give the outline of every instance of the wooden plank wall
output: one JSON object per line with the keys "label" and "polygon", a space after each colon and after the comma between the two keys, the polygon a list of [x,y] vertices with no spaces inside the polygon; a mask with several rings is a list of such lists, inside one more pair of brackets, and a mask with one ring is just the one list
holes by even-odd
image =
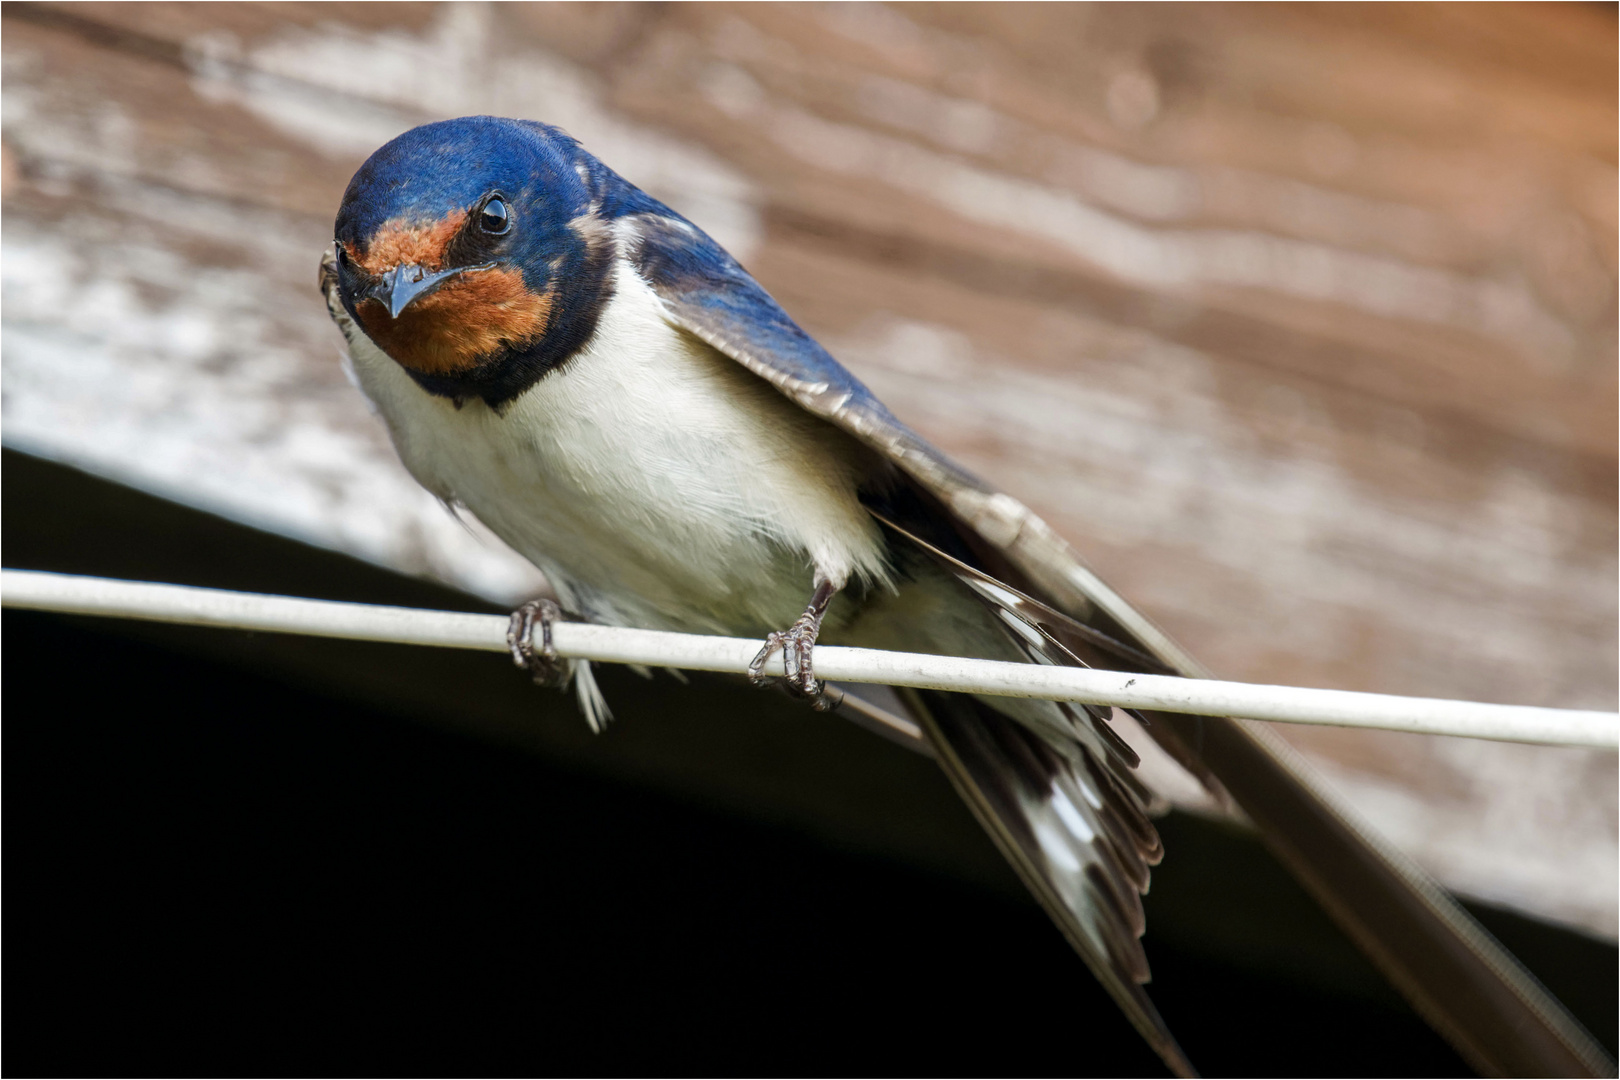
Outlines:
{"label": "wooden plank wall", "polygon": [[[252,522],[505,599],[533,588],[533,575],[507,552],[450,524],[397,467],[377,422],[344,379],[312,279],[343,184],[369,150],[415,122],[482,111],[560,122],[613,166],[713,231],[802,322],[923,433],[1048,517],[1111,580],[1224,677],[1539,704],[1616,707],[1616,38],[1613,8],[1600,5],[436,5],[432,4],[7,4],[4,9],[5,441]],[[1329,731],[1289,732],[1393,836],[1459,889],[1615,934],[1616,756]]]}

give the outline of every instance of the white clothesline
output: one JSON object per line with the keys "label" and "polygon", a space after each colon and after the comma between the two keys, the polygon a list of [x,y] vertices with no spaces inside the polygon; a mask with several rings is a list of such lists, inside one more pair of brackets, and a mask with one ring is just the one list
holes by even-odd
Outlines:
{"label": "white clothesline", "polygon": [[[830,680],[1071,701],[1161,711],[1240,717],[1278,722],[1357,727],[1532,743],[1614,748],[1620,745],[1620,714],[1181,678],[818,645],[814,660],[817,675]],[[10,607],[231,628],[505,652],[508,618],[501,616],[376,606],[17,570],[0,570],[0,604]],[[681,669],[744,673],[761,644],[757,641],[559,622],[552,640],[560,657]]]}

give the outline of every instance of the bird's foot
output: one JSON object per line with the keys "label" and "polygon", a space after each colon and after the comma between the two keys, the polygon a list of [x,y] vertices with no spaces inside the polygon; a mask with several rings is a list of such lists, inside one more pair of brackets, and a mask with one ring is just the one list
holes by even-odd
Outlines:
{"label": "bird's foot", "polygon": [[816,711],[829,711],[842,701],[841,695],[827,693],[824,683],[815,677],[812,658],[822,619],[833,591],[830,587],[819,587],[809,607],[787,630],[768,634],[764,645],[749,665],[749,677],[756,686],[766,686],[777,680],[765,673],[765,666],[776,652],[782,652],[783,672],[779,684],[792,695],[809,701]]}
{"label": "bird's foot", "polygon": [[[513,611],[507,633],[507,643],[515,664],[529,672],[535,684],[547,686],[562,686],[567,677],[567,667],[560,662],[553,643],[553,624],[564,616],[556,600],[540,599],[526,602]],[[534,647],[533,634],[537,622],[541,632],[541,646],[537,653]]]}

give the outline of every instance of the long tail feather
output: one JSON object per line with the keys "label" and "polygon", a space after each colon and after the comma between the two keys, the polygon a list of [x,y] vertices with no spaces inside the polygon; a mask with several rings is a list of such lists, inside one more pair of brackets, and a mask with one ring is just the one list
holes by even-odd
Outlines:
{"label": "long tail feather", "polygon": [[[1264,725],[1248,720],[1149,712],[1147,730],[1164,749],[1220,797],[1232,799],[1259,830],[1264,841],[1415,1009],[1477,1069],[1487,1075],[1615,1076],[1615,1063],[1558,1001],[1427,874],[1376,834],[1287,744]],[[995,582],[1017,598],[1016,610],[1032,612],[1044,632],[1087,663],[1125,671],[1166,671],[1199,678],[1204,670],[1172,640],[1099,580],[1062,539],[1029,514],[995,555],[999,571],[1013,581]],[[971,585],[986,575],[885,521]],[[975,591],[988,600],[991,592],[980,582]]]}
{"label": "long tail feather", "polygon": [[1509,1076],[1614,1076],[1616,1068],[1596,1042],[1538,981],[1425,873],[1366,826],[1285,742],[1259,723],[1228,719],[1154,714],[1155,734],[1198,745],[1198,755],[1221,779],[1271,848],[1422,1016],[1483,1074]]}

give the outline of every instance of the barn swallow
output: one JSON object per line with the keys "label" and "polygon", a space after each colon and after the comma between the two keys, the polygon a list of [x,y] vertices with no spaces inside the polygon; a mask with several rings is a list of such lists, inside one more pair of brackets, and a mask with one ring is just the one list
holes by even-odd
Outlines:
{"label": "barn swallow", "polygon": [[[345,190],[321,283],[361,387],[381,411],[406,468],[442,501],[464,507],[544,572],[569,616],[614,625],[760,638],[754,668],[816,705],[830,700],[812,665],[817,641],[982,658],[1197,675],[1194,661],[1090,572],[1066,543],[1022,504],[966,472],[903,423],[791,318],[733,258],[697,226],[614,173],[559,129],[538,122],[473,116],[414,128],[372,154]],[[1114,732],[1109,708],[906,689],[900,694],[959,793],[1082,958],[1173,1073],[1193,1070],[1148,996],[1142,899],[1162,852],[1131,747]],[[1152,736],[1216,792],[1236,800],[1305,882],[1412,999],[1474,1062],[1508,1072],[1573,1069],[1580,1042],[1544,1017],[1562,1011],[1419,870],[1364,834],[1267,733],[1235,719],[1150,714]],[[516,657],[543,674],[571,678],[588,720],[599,727],[607,711],[585,664],[564,664],[529,643],[533,618],[546,636],[556,608],[528,605],[514,616]],[[1459,987],[1479,984],[1492,992],[1459,1007]],[[1531,1015],[1540,1043],[1514,1035]]]}

